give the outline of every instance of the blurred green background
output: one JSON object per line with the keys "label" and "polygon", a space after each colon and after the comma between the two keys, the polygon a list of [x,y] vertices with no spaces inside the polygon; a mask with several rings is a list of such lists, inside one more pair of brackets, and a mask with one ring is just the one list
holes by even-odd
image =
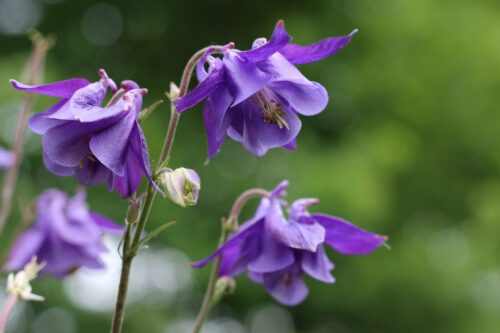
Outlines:
{"label": "blurred green background", "polygon": [[[304,45],[326,37],[344,35],[356,28],[360,31],[343,51],[321,62],[299,66],[307,78],[322,83],[330,93],[330,104],[324,112],[312,118],[303,117],[297,153],[276,149],[259,159],[250,155],[238,144],[227,140],[218,156],[206,167],[206,141],[200,105],[183,114],[173,150],[170,166],[195,168],[203,180],[199,205],[183,210],[158,196],[147,229],[175,219],[178,223],[153,241],[135,262],[124,332],[188,332],[201,302],[210,269],[190,270],[188,262],[207,256],[217,245],[220,218],[226,215],[235,197],[250,186],[271,189],[283,179],[290,179],[289,198],[318,197],[322,202],[311,210],[344,217],[362,227],[389,236],[390,250],[383,248],[365,257],[346,257],[329,249],[328,255],[335,264],[336,284],[328,285],[306,277],[311,293],[303,304],[289,309],[278,304],[259,286],[243,276],[237,278],[237,293],[214,308],[204,332],[268,333],[387,332],[496,332],[500,330],[500,125],[500,2],[491,0],[460,1],[456,0],[392,0],[236,1],[222,0],[188,1],[0,0],[0,137],[2,146],[9,146],[22,95],[11,88],[7,79],[20,77],[32,46],[24,34],[31,28],[57,35],[57,44],[48,54],[45,83],[76,77],[98,80],[97,70],[103,67],[116,82],[131,78],[150,90],[145,105],[164,97],[170,81],[178,82],[185,62],[197,50],[209,44],[235,42],[237,48],[248,49],[256,37],[269,37],[277,20],[282,18],[295,42]],[[10,332],[64,333],[87,332],[108,332],[119,266],[115,240],[109,240],[108,269],[102,272],[81,271],[63,282],[47,278],[34,282],[34,292],[46,296],[46,302],[18,305],[9,325]],[[40,136],[28,134],[13,213],[0,245],[3,252],[18,223],[20,207],[49,186],[75,192],[76,179],[55,177],[42,167]],[[122,222],[127,203],[102,185],[88,189],[90,208]],[[158,156],[169,119],[169,108],[165,102],[143,124],[152,157]],[[33,111],[40,112],[55,102],[53,97],[38,97]],[[251,216],[255,202],[244,210],[244,216]]]}

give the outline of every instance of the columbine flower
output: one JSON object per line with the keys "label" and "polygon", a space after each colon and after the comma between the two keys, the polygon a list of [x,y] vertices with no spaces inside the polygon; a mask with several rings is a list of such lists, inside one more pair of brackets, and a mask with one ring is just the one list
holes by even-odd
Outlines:
{"label": "columbine flower", "polygon": [[20,299],[38,301],[43,301],[44,297],[37,295],[32,293],[32,288],[29,282],[37,277],[39,271],[42,270],[46,263],[43,262],[39,264],[37,262],[37,257],[33,256],[30,261],[24,267],[24,269],[15,274],[11,273],[9,274],[7,282],[7,291],[12,295],[17,295]]}
{"label": "columbine flower", "polygon": [[181,167],[174,170],[169,169],[160,174],[160,182],[169,198],[175,203],[183,207],[188,206],[196,205],[201,187],[199,175],[194,170]]}
{"label": "columbine flower", "polygon": [[[214,58],[210,54],[215,50],[210,48],[197,65],[197,76],[200,84],[187,95],[174,101],[180,113],[207,98],[204,107],[204,120],[207,132],[209,160],[215,156],[228,134],[232,139],[243,143],[245,149],[257,156],[263,156],[269,148],[282,147],[295,150],[294,140],[302,126],[297,114],[309,116],[320,113],[327,106],[328,96],[324,87],[305,78],[294,65],[317,61],[334,54],[348,43],[355,31],[348,36],[327,38],[317,43],[305,47],[294,44],[288,44],[291,38],[285,30],[283,21],[279,21],[270,40],[259,38],[252,44],[252,50],[244,51],[233,49],[234,44],[230,43],[222,49],[223,59]],[[209,64],[208,73],[204,67],[205,63]]]}
{"label": "columbine flower", "polygon": [[368,254],[386,242],[387,237],[365,231],[339,218],[321,214],[311,214],[306,210],[309,205],[318,203],[318,199],[299,199],[290,206],[288,219],[284,216],[282,208],[287,203],[280,199],[289,183],[285,181],[272,192],[270,198],[263,198],[254,217],[240,226],[227,242],[208,258],[193,264],[197,268],[202,267],[217,256],[223,255],[219,276],[234,276],[246,272],[253,281],[263,284],[268,292],[277,300],[286,305],[295,305],[303,301],[308,294],[308,290],[302,279],[302,275],[306,274],[320,281],[331,283],[335,281],[330,272],[334,267],[324,252],[323,244],[327,244],[342,254],[353,255]]}
{"label": "columbine flower", "polygon": [[114,189],[124,198],[134,193],[139,186],[144,173],[152,183],[146,139],[137,121],[142,105],[142,95],[147,93],[147,89],[142,89],[133,81],[122,81],[122,86],[127,92],[114,104],[108,107],[101,107],[108,87],[116,92],[116,85],[106,74],[104,70],[100,70],[101,80],[95,83],[90,83],[84,79],[75,79],[39,86],[28,86],[11,79],[14,88],[56,97],[63,97],[60,101],[47,110],[30,117],[29,126],[34,132],[43,135],[43,161],[48,170],[57,175],[64,176],[74,175],[81,184],[88,186],[106,182],[110,190]]}
{"label": "columbine flower", "polygon": [[48,189],[37,199],[37,216],[33,226],[20,235],[12,249],[6,267],[10,270],[19,270],[35,255],[47,264],[42,271],[61,278],[71,273],[82,266],[93,268],[102,268],[103,264],[98,257],[105,249],[101,241],[102,234],[107,233],[121,235],[123,229],[102,215],[89,211],[85,201],[85,191],[80,189],[72,199],[64,193],[54,189]]}
{"label": "columbine flower", "polygon": [[0,147],[0,169],[4,169],[8,168],[14,163],[15,159],[15,158],[14,154],[10,151],[4,149]]}

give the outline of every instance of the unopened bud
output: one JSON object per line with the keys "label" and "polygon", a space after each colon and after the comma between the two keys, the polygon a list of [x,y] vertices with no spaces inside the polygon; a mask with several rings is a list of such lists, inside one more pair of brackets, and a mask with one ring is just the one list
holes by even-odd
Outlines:
{"label": "unopened bud", "polygon": [[200,184],[200,179],[198,175],[194,170],[181,167],[177,169],[173,170],[168,169],[160,174],[160,181],[166,193],[173,202],[183,207],[196,205],[201,187]]}
{"label": "unopened bud", "polygon": [[166,93],[167,97],[172,101],[177,98],[179,97],[180,90],[179,89],[177,85],[173,82],[171,82],[170,85],[170,91]]}
{"label": "unopened bud", "polygon": [[215,288],[213,296],[212,301],[214,304],[219,302],[221,298],[225,296],[234,294],[234,292],[236,288],[236,284],[233,278],[229,276],[221,276],[216,282]]}

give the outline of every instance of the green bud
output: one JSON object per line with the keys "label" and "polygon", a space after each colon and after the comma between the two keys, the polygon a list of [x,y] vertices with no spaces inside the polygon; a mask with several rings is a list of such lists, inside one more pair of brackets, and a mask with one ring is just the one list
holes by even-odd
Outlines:
{"label": "green bud", "polygon": [[183,207],[196,205],[201,187],[200,178],[194,170],[180,167],[174,170],[168,169],[161,173],[159,177],[161,184],[169,198],[175,203]]}
{"label": "green bud", "polygon": [[215,288],[212,300],[213,304],[217,303],[225,296],[234,294],[234,292],[236,288],[236,284],[233,278],[229,276],[221,276],[216,282]]}

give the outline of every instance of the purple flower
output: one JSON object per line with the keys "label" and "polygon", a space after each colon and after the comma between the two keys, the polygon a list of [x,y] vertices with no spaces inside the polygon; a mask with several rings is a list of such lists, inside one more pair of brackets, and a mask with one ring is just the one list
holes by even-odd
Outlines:
{"label": "purple flower", "polygon": [[68,197],[65,193],[54,189],[48,189],[37,199],[37,215],[33,226],[21,234],[16,241],[12,249],[6,266],[7,270],[21,270],[35,254],[39,261],[45,261],[46,265],[42,271],[61,278],[83,266],[91,268],[102,268],[103,264],[99,258],[100,254],[106,250],[101,242],[101,238],[104,233],[121,235],[124,229],[102,215],[88,210],[85,200],[86,195],[84,190],[79,190],[73,198]]}
{"label": "purple flower", "polygon": [[15,161],[15,155],[10,151],[4,149],[0,147],[0,169],[5,169],[10,167]]}
{"label": "purple flower", "polygon": [[108,87],[115,93],[116,85],[106,74],[104,70],[100,70],[101,80],[92,84],[84,79],[73,79],[40,86],[28,86],[11,79],[14,88],[56,97],[63,97],[60,101],[45,111],[34,115],[30,118],[29,125],[34,132],[43,135],[43,161],[48,170],[59,176],[75,175],[79,183],[88,186],[106,182],[110,191],[115,189],[124,199],[134,193],[139,186],[143,173],[152,183],[146,140],[137,120],[142,107],[142,95],[147,93],[147,89],[141,89],[134,81],[124,81],[121,86],[127,91],[116,103],[108,107],[101,107]]}
{"label": "purple flower", "polygon": [[[245,51],[233,50],[234,44],[230,43],[222,49],[223,59],[211,57],[214,48],[209,49],[199,62],[197,68],[197,76],[200,84],[187,95],[174,101],[180,113],[206,98],[204,109],[204,121],[207,133],[209,159],[213,158],[219,150],[225,138],[228,134],[232,139],[243,143],[244,148],[256,156],[262,156],[271,148],[282,147],[295,150],[295,139],[301,128],[301,122],[297,114],[309,116],[318,114],[327,106],[328,95],[324,87],[317,83],[309,81],[294,65],[317,61],[334,54],[348,43],[356,30],[347,36],[328,38],[306,47],[288,43],[292,39],[285,30],[283,21],[278,21],[272,37],[268,42],[265,38],[256,39],[252,46],[252,50]],[[207,72],[204,66],[206,62],[209,66]]]}
{"label": "purple flower", "polygon": [[246,272],[253,281],[263,284],[268,292],[277,300],[286,305],[296,305],[303,301],[308,293],[308,289],[302,279],[302,275],[306,274],[320,281],[331,283],[336,281],[330,272],[334,267],[326,255],[322,245],[327,244],[342,254],[353,255],[368,254],[386,242],[387,237],[365,231],[342,219],[322,214],[310,214],[307,210],[308,206],[318,203],[318,199],[298,199],[290,205],[288,219],[283,213],[283,207],[287,205],[281,198],[289,182],[284,181],[273,191],[270,198],[263,198],[254,217],[245,223],[210,257],[193,264],[197,268],[202,267],[218,256],[222,255],[219,276],[234,276]]}

